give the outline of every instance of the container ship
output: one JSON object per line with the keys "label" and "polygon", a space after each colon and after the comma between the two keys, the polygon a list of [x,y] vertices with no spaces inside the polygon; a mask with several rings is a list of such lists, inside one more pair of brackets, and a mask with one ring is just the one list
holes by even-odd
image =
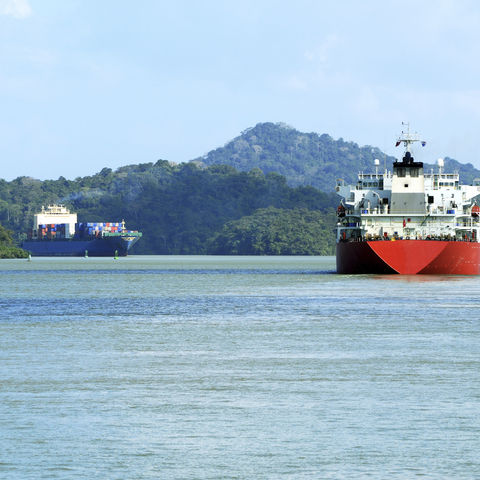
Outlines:
{"label": "container ship", "polygon": [[28,234],[28,239],[22,243],[22,248],[30,252],[32,256],[126,256],[129,250],[142,236],[142,232],[126,230],[124,222],[110,223],[89,222],[83,223],[77,223],[77,213],[72,213],[63,205],[50,205],[42,208],[41,212],[34,215],[34,222],[32,230]]}
{"label": "container ship", "polygon": [[405,151],[402,160],[393,162],[392,172],[385,169],[379,173],[380,160],[375,160],[375,173],[359,173],[356,185],[346,185],[342,179],[337,180],[336,192],[343,198],[337,210],[336,243],[336,265],[338,274],[445,274],[476,275],[480,273],[480,180],[475,180],[472,185],[461,185],[458,172],[444,173],[444,159],[438,159],[437,168],[425,173],[422,162],[415,161],[412,152],[412,145],[416,142],[426,146],[417,134],[411,134],[408,125],[396,142],[396,146],[403,144]]}

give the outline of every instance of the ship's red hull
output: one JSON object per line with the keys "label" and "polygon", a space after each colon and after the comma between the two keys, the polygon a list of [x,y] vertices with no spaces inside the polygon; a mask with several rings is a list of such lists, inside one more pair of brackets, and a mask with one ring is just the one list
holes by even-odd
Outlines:
{"label": "ship's red hull", "polygon": [[480,274],[480,243],[473,242],[428,240],[399,240],[393,241],[381,240],[377,241],[343,242],[337,243],[336,254],[337,272],[345,274],[366,274],[370,273],[383,274],[446,274],[475,275]]}

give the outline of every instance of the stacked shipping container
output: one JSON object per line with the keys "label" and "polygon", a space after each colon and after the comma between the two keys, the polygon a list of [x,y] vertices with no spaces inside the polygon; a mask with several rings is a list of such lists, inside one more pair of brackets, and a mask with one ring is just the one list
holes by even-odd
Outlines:
{"label": "stacked shipping container", "polygon": [[76,233],[78,233],[80,237],[91,236],[101,236],[102,232],[115,233],[119,233],[123,231],[122,224],[121,222],[108,222],[104,223],[96,222],[87,222],[85,223],[78,223],[76,226]]}
{"label": "stacked shipping container", "polygon": [[[74,235],[81,238],[102,236],[103,232],[114,233],[119,233],[123,232],[122,222],[109,222],[103,223],[95,222],[75,223],[75,231]],[[43,224],[39,225],[37,231],[31,231],[28,236],[31,238],[48,239],[63,238],[69,238],[72,236],[68,224],[62,223],[64,224]]]}

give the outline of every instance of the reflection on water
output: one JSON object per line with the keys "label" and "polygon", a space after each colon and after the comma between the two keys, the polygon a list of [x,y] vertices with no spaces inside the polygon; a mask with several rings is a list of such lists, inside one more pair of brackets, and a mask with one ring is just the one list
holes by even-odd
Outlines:
{"label": "reflection on water", "polygon": [[12,479],[63,478],[136,478],[140,479],[253,478],[479,478],[480,380],[480,329],[477,312],[480,306],[480,281],[478,277],[373,275],[334,275],[334,257],[129,257],[120,259],[40,259],[0,262],[0,432],[1,444],[0,477]]}
{"label": "reflection on water", "polygon": [[476,282],[478,277],[476,276],[445,275],[394,275],[373,275],[371,276],[377,280],[384,281],[395,281],[413,283],[420,283],[443,282],[459,282],[468,281],[469,278],[474,282]]}

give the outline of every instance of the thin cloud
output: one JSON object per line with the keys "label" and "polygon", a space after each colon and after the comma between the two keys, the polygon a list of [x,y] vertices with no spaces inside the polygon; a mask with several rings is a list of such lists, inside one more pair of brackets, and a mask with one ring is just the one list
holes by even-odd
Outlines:
{"label": "thin cloud", "polygon": [[308,83],[305,79],[300,76],[296,74],[293,74],[293,75],[286,79],[283,83],[283,84],[287,89],[298,90],[307,90],[308,88]]}
{"label": "thin cloud", "polygon": [[17,19],[22,19],[27,17],[32,14],[32,9],[28,1],[29,0],[0,0],[0,15],[10,16]]}
{"label": "thin cloud", "polygon": [[338,46],[340,42],[338,36],[334,34],[329,34],[324,40],[324,41],[317,45],[313,48],[308,50],[304,53],[304,57],[309,61],[315,61],[321,63],[326,63],[329,59],[329,57],[333,49]]}

